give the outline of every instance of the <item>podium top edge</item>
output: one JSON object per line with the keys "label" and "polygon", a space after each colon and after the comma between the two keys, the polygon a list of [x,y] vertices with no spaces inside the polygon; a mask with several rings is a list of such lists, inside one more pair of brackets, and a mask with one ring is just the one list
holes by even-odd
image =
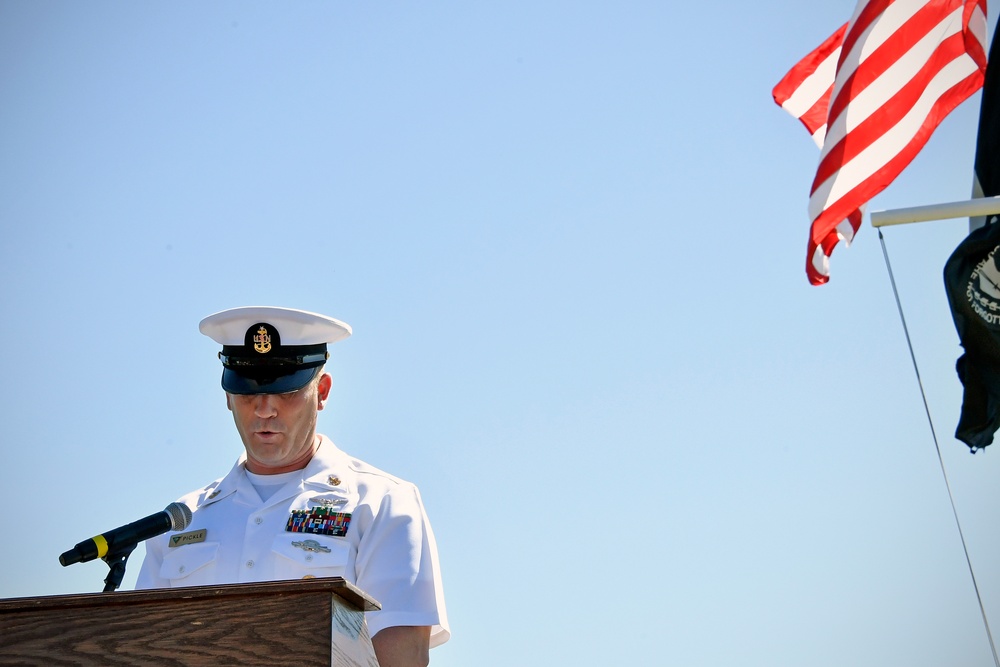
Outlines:
{"label": "podium top edge", "polygon": [[202,586],[103,593],[93,593],[0,599],[0,613],[9,613],[35,609],[74,608],[92,606],[125,605],[188,599],[216,599],[224,597],[251,597],[271,595],[298,595],[320,593],[327,593],[337,596],[351,609],[357,611],[377,611],[381,609],[381,605],[353,584],[340,577]]}

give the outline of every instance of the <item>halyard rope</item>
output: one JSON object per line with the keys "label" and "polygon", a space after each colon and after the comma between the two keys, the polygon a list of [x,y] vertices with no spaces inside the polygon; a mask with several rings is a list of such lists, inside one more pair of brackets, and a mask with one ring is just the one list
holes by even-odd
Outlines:
{"label": "halyard rope", "polygon": [[905,318],[888,256],[884,238],[880,227],[878,233],[888,274],[908,347],[935,448],[963,549],[991,649],[995,665],[1000,667],[1000,663],[981,596],[957,510],[931,415]]}

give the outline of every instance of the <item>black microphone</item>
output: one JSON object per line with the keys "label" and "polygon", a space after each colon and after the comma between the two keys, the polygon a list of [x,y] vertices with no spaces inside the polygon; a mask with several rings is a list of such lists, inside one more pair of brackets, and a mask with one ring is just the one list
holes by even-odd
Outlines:
{"label": "black microphone", "polygon": [[80,562],[86,562],[97,558],[101,558],[118,549],[133,547],[141,542],[171,530],[182,530],[188,526],[192,519],[192,511],[186,504],[173,502],[160,512],[94,537],[79,543],[72,549],[59,556],[60,565],[66,566]]}

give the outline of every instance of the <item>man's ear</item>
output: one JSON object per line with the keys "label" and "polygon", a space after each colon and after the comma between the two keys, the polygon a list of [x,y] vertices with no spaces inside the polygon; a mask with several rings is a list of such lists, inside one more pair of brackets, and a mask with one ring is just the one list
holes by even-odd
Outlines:
{"label": "man's ear", "polygon": [[232,407],[231,396],[228,392],[224,395],[226,396],[226,405],[228,410],[232,412]]}
{"label": "man's ear", "polygon": [[317,410],[323,410],[325,401],[328,399],[332,384],[332,377],[327,373],[323,373],[320,378],[317,385]]}

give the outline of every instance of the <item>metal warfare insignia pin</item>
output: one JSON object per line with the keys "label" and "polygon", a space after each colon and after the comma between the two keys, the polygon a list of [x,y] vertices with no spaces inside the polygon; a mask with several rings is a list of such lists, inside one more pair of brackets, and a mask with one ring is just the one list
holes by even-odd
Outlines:
{"label": "metal warfare insignia pin", "polygon": [[316,540],[309,539],[302,541],[293,541],[291,545],[302,549],[308,552],[317,552],[330,553],[331,549],[322,545]]}
{"label": "metal warfare insignia pin", "polygon": [[271,337],[267,328],[261,325],[253,337],[254,345],[254,350],[259,353],[264,354],[271,350]]}
{"label": "metal warfare insignia pin", "polygon": [[326,498],[313,498],[308,501],[311,504],[327,507],[341,506],[347,504],[348,500],[345,498],[332,499]]}

